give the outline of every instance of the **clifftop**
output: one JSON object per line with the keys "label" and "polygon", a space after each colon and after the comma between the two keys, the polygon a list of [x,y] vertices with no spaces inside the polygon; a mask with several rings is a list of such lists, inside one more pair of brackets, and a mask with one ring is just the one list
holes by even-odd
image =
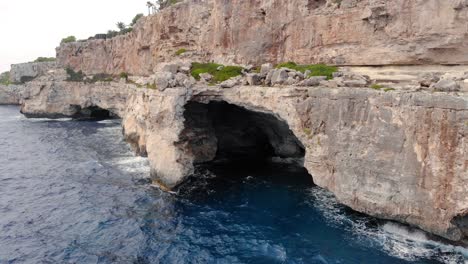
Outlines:
{"label": "clifftop", "polygon": [[[60,65],[67,66],[89,73],[119,73],[123,71],[138,75],[150,75],[159,62],[187,58],[194,60],[257,65],[266,62],[278,63],[286,61],[294,61],[298,63],[324,63],[336,65],[403,65],[426,64],[468,64],[468,55],[465,51],[468,45],[468,39],[466,23],[468,16],[468,2],[460,0],[392,0],[388,1],[376,0],[345,0],[341,1],[321,0],[268,0],[253,1],[231,0],[189,0],[165,9],[156,15],[139,20],[132,33],[106,40],[94,40],[64,44],[57,48],[57,57]],[[183,54],[175,54],[182,48],[188,50]]]}

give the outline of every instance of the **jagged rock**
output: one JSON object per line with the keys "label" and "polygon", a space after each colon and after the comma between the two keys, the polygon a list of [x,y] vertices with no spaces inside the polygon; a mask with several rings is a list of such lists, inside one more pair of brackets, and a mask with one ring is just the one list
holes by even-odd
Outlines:
{"label": "jagged rock", "polygon": [[370,80],[369,76],[363,75],[362,75],[355,73],[345,72],[347,73],[343,73],[341,77],[335,78],[336,82],[341,86],[350,87],[368,87],[370,84]]}
{"label": "jagged rock", "polygon": [[186,74],[189,74],[191,69],[191,67],[189,66],[183,66],[179,68],[179,72]]}
{"label": "jagged rock", "polygon": [[231,88],[235,86],[240,84],[241,77],[239,76],[235,76],[237,77],[233,77],[225,81],[220,83],[220,87],[223,88]]}
{"label": "jagged rock", "polygon": [[246,72],[251,72],[252,70],[253,68],[254,70],[254,66],[249,64],[250,65],[245,66],[244,69]]}
{"label": "jagged rock", "polygon": [[261,65],[260,74],[264,76],[265,76],[274,68],[273,65],[274,64],[268,63],[264,64]]}
{"label": "jagged rock", "polygon": [[175,76],[176,84],[175,86],[183,87],[186,80],[190,78],[185,74],[178,72]]}
{"label": "jagged rock", "polygon": [[294,85],[298,83],[298,80],[292,77],[288,77],[287,81],[286,79],[286,84],[289,85]]}
{"label": "jagged rock", "polygon": [[166,63],[162,68],[161,66],[161,72],[169,72],[173,74],[176,74],[177,73],[179,69],[179,65],[170,63]]}
{"label": "jagged rock", "polygon": [[433,84],[438,82],[440,79],[440,77],[435,74],[428,73],[428,74],[423,75],[422,79],[419,82],[420,86],[425,87],[429,87]]}
{"label": "jagged rock", "polygon": [[211,81],[213,77],[211,74],[207,73],[203,73],[199,75],[201,80],[207,82]]}
{"label": "jagged rock", "polygon": [[344,73],[340,71],[336,72],[335,72],[332,74],[333,78],[343,77]]}
{"label": "jagged rock", "polygon": [[155,82],[157,89],[163,91],[167,88],[172,87],[174,83],[173,84],[174,78],[174,74],[170,72],[160,72],[156,74]]}
{"label": "jagged rock", "polygon": [[185,79],[183,83],[183,87],[188,88],[192,88],[196,83],[195,77],[194,79],[191,75],[189,78]]}
{"label": "jagged rock", "polygon": [[453,80],[445,79],[443,79],[439,81],[430,87],[436,91],[450,92],[459,91],[460,89],[460,87],[458,83]]}
{"label": "jagged rock", "polygon": [[30,62],[28,63],[24,63],[11,65],[10,76],[10,80],[15,83],[20,83],[25,81],[29,81],[41,75],[46,74],[50,70],[54,70],[57,66],[56,62]]}
{"label": "jagged rock", "polygon": [[287,69],[285,68],[280,68],[282,69],[277,69],[273,71],[271,78],[271,84],[273,85],[277,84],[281,84],[285,83],[288,79],[289,78]]}
{"label": "jagged rock", "polygon": [[305,79],[298,84],[298,86],[317,86],[321,83],[319,82],[326,80],[326,77],[322,76],[314,76],[307,79]]}
{"label": "jagged rock", "polygon": [[260,74],[254,73],[248,73],[246,77],[246,81],[248,85],[261,85],[262,83],[262,79],[263,79]]}

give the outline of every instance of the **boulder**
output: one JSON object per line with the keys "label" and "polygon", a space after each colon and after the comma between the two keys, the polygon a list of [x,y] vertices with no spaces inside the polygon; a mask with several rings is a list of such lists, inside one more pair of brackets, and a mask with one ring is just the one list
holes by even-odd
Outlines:
{"label": "boulder", "polygon": [[302,81],[297,85],[300,86],[304,86],[306,87],[317,86],[321,83],[319,82],[326,80],[326,77],[322,76],[314,76],[312,77],[311,77]]}
{"label": "boulder", "polygon": [[256,73],[248,73],[246,77],[246,81],[248,85],[261,85],[262,83],[262,79],[263,79],[261,75]]}
{"label": "boulder", "polygon": [[191,75],[189,78],[185,79],[183,83],[183,87],[188,88],[192,88],[196,83],[195,77],[194,79]]}
{"label": "boulder", "polygon": [[273,64],[269,63],[265,63],[267,64],[262,64],[261,66],[260,73],[261,75],[266,76],[273,68]]}
{"label": "boulder", "polygon": [[191,69],[191,67],[189,66],[183,66],[179,67],[179,72],[186,74],[189,74]]}
{"label": "boulder", "polygon": [[184,86],[185,81],[189,78],[188,77],[186,74],[181,73],[177,73],[175,76],[176,85],[174,85],[180,87]]}
{"label": "boulder", "polygon": [[231,88],[235,86],[240,84],[241,77],[239,76],[235,76],[237,77],[233,77],[221,83],[220,82],[220,87],[223,88]]}
{"label": "boulder", "polygon": [[420,86],[423,87],[429,87],[433,84],[438,82],[440,79],[440,77],[435,74],[431,73],[427,73],[422,76],[422,78],[419,82]]}
{"label": "boulder", "polygon": [[174,76],[175,75],[170,72],[160,72],[156,74],[155,83],[158,90],[164,91],[165,89],[170,87],[173,86]]}
{"label": "boulder", "polygon": [[443,79],[432,85],[431,86],[432,89],[436,91],[449,92],[459,91],[460,89],[460,87],[458,83],[453,80],[447,79]]}
{"label": "boulder", "polygon": [[274,71],[271,78],[271,84],[273,85],[277,84],[281,84],[285,83],[288,79],[289,78],[287,70],[284,68],[280,68],[282,69],[278,69],[274,70]]}
{"label": "boulder", "polygon": [[244,67],[244,70],[247,72],[251,72],[254,68],[254,66],[252,65],[248,65]]}
{"label": "boulder", "polygon": [[207,73],[202,73],[199,75],[201,80],[207,82],[211,81],[213,77],[211,74]]}
{"label": "boulder", "polygon": [[163,64],[165,65],[161,67],[161,72],[169,72],[173,74],[176,74],[177,73],[179,69],[179,65],[175,64],[171,64],[167,63],[169,64]]}

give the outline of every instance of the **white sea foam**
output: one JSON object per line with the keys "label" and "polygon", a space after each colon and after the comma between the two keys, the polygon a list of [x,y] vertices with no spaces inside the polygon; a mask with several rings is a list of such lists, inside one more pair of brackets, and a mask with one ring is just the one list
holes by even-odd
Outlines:
{"label": "white sea foam", "polygon": [[385,252],[390,255],[402,259],[410,261],[415,261],[419,259],[435,259],[444,263],[453,264],[455,263],[468,264],[468,249],[459,246],[455,246],[436,241],[429,239],[425,232],[396,223],[388,222],[382,225],[375,226],[369,225],[371,218],[359,217],[351,217],[346,214],[343,207],[337,201],[333,194],[321,188],[313,188],[310,193],[313,198],[313,206],[318,209],[331,224],[343,226],[354,234],[359,238],[357,242],[362,244],[375,243]]}

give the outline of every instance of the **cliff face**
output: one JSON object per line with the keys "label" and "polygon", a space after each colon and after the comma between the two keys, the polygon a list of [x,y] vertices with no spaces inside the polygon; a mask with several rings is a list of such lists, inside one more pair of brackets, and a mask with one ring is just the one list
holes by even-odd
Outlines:
{"label": "cliff face", "polygon": [[11,65],[10,76],[10,80],[13,82],[18,83],[31,80],[41,75],[46,74],[50,70],[54,70],[56,67],[56,62],[30,62],[26,63],[16,64]]}
{"label": "cliff face", "polygon": [[[298,157],[302,147],[305,152],[303,163],[317,184],[332,191],[342,203],[358,211],[382,218],[395,220],[418,226],[425,230],[455,241],[466,239],[468,232],[466,225],[468,218],[468,197],[465,190],[468,185],[468,144],[466,137],[468,130],[468,102],[466,97],[439,93],[411,92],[386,92],[369,89],[341,88],[255,87],[251,86],[222,89],[215,87],[203,86],[192,89],[182,88],[167,89],[163,92],[123,83],[100,83],[84,85],[56,79],[40,79],[29,84],[30,93],[23,103],[22,112],[30,116],[75,116],[80,109],[95,107],[107,109],[123,118],[124,136],[139,155],[147,155],[151,165],[153,182],[171,189],[192,174],[196,163],[213,159],[225,138],[213,131],[213,125],[203,109],[214,102],[224,102],[260,117],[256,123],[265,125],[268,139],[275,150],[275,154],[285,157]],[[279,137],[272,136],[268,131],[280,133]],[[247,143],[239,138],[237,144]]]}
{"label": "cliff face", "polygon": [[252,1],[230,0],[189,0],[166,9],[159,14],[141,19],[131,34],[107,40],[96,40],[64,44],[57,48],[58,64],[83,70],[87,73],[119,73],[123,71],[139,75],[149,75],[159,62],[178,59],[174,52],[183,47],[189,51],[180,58],[189,57],[195,60],[206,61],[214,60],[225,63],[258,64],[265,62],[295,61],[299,63],[325,63],[343,65],[426,64],[468,64],[468,56],[465,51],[468,45],[468,31],[465,23],[468,17],[468,4],[462,0],[345,0],[341,1],[323,0],[268,0]]}

